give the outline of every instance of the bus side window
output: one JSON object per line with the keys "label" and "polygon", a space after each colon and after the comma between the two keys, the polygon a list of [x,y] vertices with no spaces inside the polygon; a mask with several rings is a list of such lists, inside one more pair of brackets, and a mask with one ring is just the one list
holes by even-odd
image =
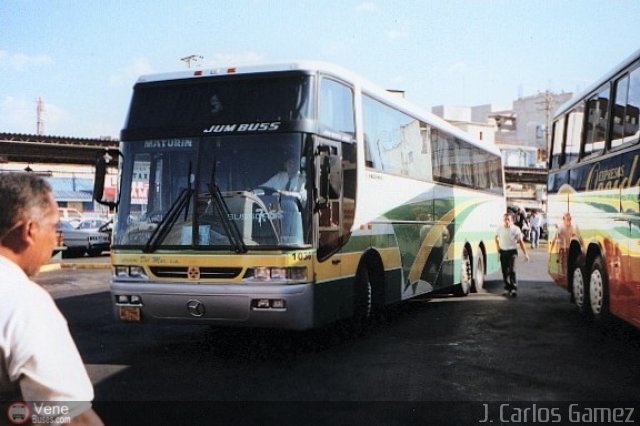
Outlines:
{"label": "bus side window", "polygon": [[639,132],[640,106],[640,68],[637,68],[629,74],[624,76],[615,82],[615,99],[613,108],[612,127],[612,134],[611,147],[613,148],[637,140]]}
{"label": "bus side window", "polygon": [[564,150],[564,159],[563,164],[569,164],[577,162],[580,150],[580,142],[582,134],[584,118],[584,107],[582,103],[575,107],[569,112],[567,120],[566,140]]}
{"label": "bus side window", "polygon": [[561,163],[563,140],[564,140],[565,120],[564,116],[563,116],[553,124],[553,133],[552,146],[550,152],[552,153],[551,158],[550,169],[556,169],[560,167]]}
{"label": "bus side window", "polygon": [[606,88],[590,98],[587,102],[585,133],[585,145],[583,151],[583,156],[604,152],[605,143],[607,132],[609,97],[610,99],[609,87]]}
{"label": "bus side window", "polygon": [[355,117],[353,103],[354,96],[351,88],[337,81],[327,78],[322,78],[320,88],[319,119],[321,125],[327,126],[331,130],[346,133],[351,135],[355,135]]}

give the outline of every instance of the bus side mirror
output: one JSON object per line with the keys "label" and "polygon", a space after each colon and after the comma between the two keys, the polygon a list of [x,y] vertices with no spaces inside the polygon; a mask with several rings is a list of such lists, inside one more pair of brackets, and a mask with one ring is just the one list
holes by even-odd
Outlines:
{"label": "bus side mirror", "polygon": [[[115,159],[107,150],[104,154],[100,155],[96,158],[94,183],[93,192],[93,197],[95,201],[110,208],[115,208],[120,203],[116,199],[116,193],[115,188],[106,186],[106,181],[109,176],[107,172],[110,167],[117,167],[117,161],[112,161]],[[119,151],[117,155],[120,155]]]}

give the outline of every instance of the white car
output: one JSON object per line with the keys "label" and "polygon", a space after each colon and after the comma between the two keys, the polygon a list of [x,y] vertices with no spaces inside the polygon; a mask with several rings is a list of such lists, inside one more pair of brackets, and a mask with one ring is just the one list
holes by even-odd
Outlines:
{"label": "white car", "polygon": [[110,246],[110,237],[109,233],[81,229],[77,229],[70,223],[66,221],[60,221],[57,230],[63,233],[63,243],[66,249],[63,253],[63,257],[84,256],[85,252],[90,256],[98,256],[104,251],[109,250]]}

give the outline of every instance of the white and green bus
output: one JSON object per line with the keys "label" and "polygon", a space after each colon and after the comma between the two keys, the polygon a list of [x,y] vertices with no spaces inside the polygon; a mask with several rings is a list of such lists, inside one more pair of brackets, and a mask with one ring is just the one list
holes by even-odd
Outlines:
{"label": "white and green bus", "polygon": [[140,77],[135,86],[126,125],[121,134],[118,191],[114,194],[103,182],[108,163],[100,158],[96,168],[96,198],[117,208],[111,257],[114,271],[111,288],[116,316],[122,321],[198,323],[203,324],[308,329],[349,317],[367,318],[373,310],[420,295],[441,292],[463,295],[482,289],[485,273],[499,269],[494,232],[505,207],[501,158],[495,146],[474,139],[435,116],[335,65],[306,62],[281,65],[211,69]]}

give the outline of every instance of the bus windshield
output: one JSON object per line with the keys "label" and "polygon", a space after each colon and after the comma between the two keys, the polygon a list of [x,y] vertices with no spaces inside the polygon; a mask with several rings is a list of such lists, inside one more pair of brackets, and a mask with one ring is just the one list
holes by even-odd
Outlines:
{"label": "bus windshield", "polygon": [[136,85],[126,125],[122,135],[122,140],[138,140],[156,137],[160,134],[164,137],[179,137],[200,135],[206,130],[217,134],[222,129],[233,127],[235,131],[241,130],[239,123],[298,122],[311,117],[313,77],[299,74],[280,75],[226,76],[222,79],[214,78],[203,78],[199,80],[178,80],[167,82],[143,83]]}
{"label": "bus windshield", "polygon": [[243,249],[307,246],[311,243],[309,197],[309,183],[306,178],[311,146],[300,133],[274,133],[265,135],[235,135],[199,138],[165,139],[152,139],[124,144],[124,162],[122,170],[121,201],[114,237],[114,246],[139,248],[151,253],[160,248],[224,249],[239,251]]}

